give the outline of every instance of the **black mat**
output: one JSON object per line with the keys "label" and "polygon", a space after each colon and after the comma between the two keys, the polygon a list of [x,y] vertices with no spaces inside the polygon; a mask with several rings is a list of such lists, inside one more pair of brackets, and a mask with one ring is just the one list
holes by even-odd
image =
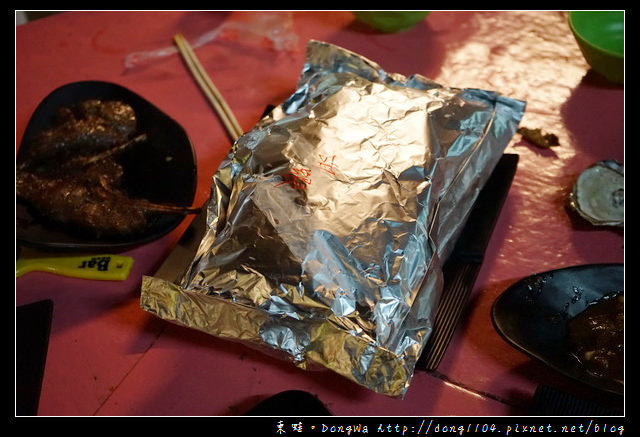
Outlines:
{"label": "black mat", "polygon": [[514,177],[519,158],[518,154],[504,154],[498,163],[479,195],[471,211],[470,215],[453,251],[443,267],[444,288],[434,319],[433,329],[415,369],[430,371],[437,368],[445,353],[462,315],[482,264],[486,248]]}
{"label": "black mat", "polygon": [[16,416],[28,416],[37,415],[41,388],[43,378],[48,347],[53,308],[53,302],[48,299],[16,307],[16,324],[15,328],[16,354]]}

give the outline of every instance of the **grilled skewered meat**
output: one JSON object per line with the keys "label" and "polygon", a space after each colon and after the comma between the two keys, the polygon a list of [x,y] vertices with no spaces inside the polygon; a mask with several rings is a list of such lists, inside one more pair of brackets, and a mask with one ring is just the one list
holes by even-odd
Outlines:
{"label": "grilled skewered meat", "polygon": [[155,204],[144,199],[132,199],[124,192],[111,185],[114,180],[118,180],[122,168],[112,160],[107,160],[108,164],[102,163],[92,165],[87,172],[73,177],[43,177],[29,171],[17,171],[16,190],[18,196],[23,198],[51,220],[80,227],[95,232],[97,236],[125,236],[144,230],[147,225],[150,214],[159,213],[185,214],[195,212],[194,209],[178,206]]}
{"label": "grilled skewered meat", "polygon": [[92,100],[67,108],[60,108],[56,122],[51,128],[38,134],[30,145],[25,159],[18,164],[16,174],[16,195],[30,204],[42,215],[53,221],[92,232],[97,237],[131,235],[145,230],[153,214],[161,213],[182,214],[195,213],[197,209],[180,206],[153,203],[145,199],[133,198],[122,188],[123,168],[118,159],[120,152],[146,141],[146,134],[137,135],[135,115],[131,107],[120,102],[103,102]]}
{"label": "grilled skewered meat", "polygon": [[117,101],[103,101],[94,99],[81,102],[72,106],[58,108],[52,127],[39,133],[31,140],[25,161],[32,167],[42,164],[58,164],[74,156],[94,154],[125,142],[133,136],[136,131],[137,125],[136,117],[133,109],[130,105]]}

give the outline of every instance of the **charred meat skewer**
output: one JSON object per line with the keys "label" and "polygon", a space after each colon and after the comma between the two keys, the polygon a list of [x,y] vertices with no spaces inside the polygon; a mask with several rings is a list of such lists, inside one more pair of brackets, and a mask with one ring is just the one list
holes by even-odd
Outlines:
{"label": "charred meat skewer", "polygon": [[24,160],[17,165],[16,178],[16,196],[30,204],[42,215],[53,221],[92,232],[96,237],[111,236],[125,236],[144,231],[154,214],[189,214],[197,212],[198,208],[155,203],[146,199],[132,198],[121,186],[124,170],[117,158],[121,152],[146,140],[146,134],[135,134],[135,115],[129,106],[120,102],[103,102],[91,100],[70,107],[59,109],[56,124],[49,129],[38,134],[30,145]]}
{"label": "charred meat skewer", "polygon": [[82,172],[87,170],[91,165],[103,160],[114,157],[118,154],[135,145],[143,142],[147,140],[147,134],[140,134],[121,144],[117,144],[108,149],[96,153],[92,155],[81,155],[72,157],[65,161],[60,162],[56,162],[57,165],[48,164],[44,163],[36,164],[30,161],[23,161],[17,165],[18,170],[22,171],[26,171],[47,176],[53,176],[65,174]]}
{"label": "charred meat skewer", "polygon": [[84,175],[73,178],[46,178],[27,171],[17,171],[16,192],[18,196],[26,200],[49,219],[95,232],[97,236],[122,236],[131,235],[144,230],[148,223],[149,216],[154,213],[188,214],[197,212],[197,208],[152,203],[144,199],[133,199],[121,191],[111,186],[114,180],[118,179],[121,168],[117,166],[102,165],[100,169],[96,166]]}
{"label": "charred meat skewer", "polygon": [[53,126],[37,134],[30,142],[28,152],[25,160],[31,162],[33,166],[38,163],[59,162],[74,156],[85,154],[94,154],[98,151],[106,150],[116,144],[121,144],[127,141],[136,132],[137,124],[135,112],[130,105],[117,101],[103,101],[95,99],[81,102],[71,106],[58,108]]}

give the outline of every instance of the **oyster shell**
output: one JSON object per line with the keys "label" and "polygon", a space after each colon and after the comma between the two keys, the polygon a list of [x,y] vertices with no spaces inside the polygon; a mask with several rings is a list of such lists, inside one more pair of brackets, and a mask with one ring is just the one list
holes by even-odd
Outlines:
{"label": "oyster shell", "polygon": [[578,177],[569,196],[569,205],[582,217],[594,225],[603,226],[613,226],[624,227],[624,166],[614,160],[603,160],[596,163],[584,170]]}

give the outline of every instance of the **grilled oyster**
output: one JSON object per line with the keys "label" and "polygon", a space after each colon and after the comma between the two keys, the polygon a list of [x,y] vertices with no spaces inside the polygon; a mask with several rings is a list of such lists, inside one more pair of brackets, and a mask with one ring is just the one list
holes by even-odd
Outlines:
{"label": "grilled oyster", "polygon": [[594,225],[601,226],[611,226],[624,227],[624,166],[617,162],[612,160],[603,160],[596,163],[584,170],[578,177],[569,196],[569,206],[582,217]]}

